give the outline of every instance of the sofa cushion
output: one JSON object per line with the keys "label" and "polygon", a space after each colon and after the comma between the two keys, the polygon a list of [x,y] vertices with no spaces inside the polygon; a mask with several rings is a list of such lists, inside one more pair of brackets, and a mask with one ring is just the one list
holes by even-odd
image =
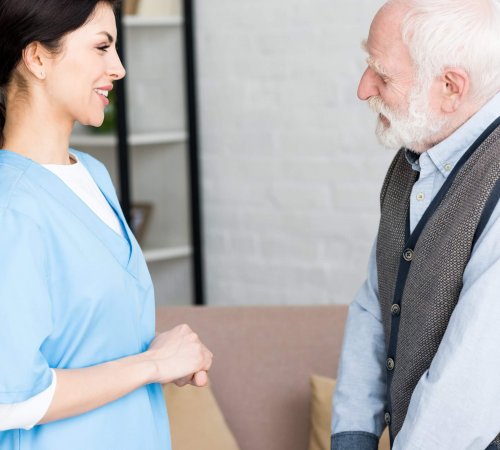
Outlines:
{"label": "sofa cushion", "polygon": [[189,385],[180,388],[173,384],[168,384],[163,388],[169,416],[171,430],[172,448],[176,450],[192,450],[196,449],[211,450],[240,450],[233,435],[229,429],[210,388],[210,387],[199,388]]}
{"label": "sofa cushion", "polygon": [[[310,433],[309,450],[330,450],[331,429],[332,407],[332,400],[335,388],[336,381],[334,379],[317,375],[313,375],[310,380],[311,386],[311,422]],[[389,443],[388,430],[386,429],[381,438],[379,444],[379,450],[389,450]]]}
{"label": "sofa cushion", "polygon": [[188,323],[215,356],[210,372],[213,392],[232,432],[242,450],[307,450],[309,437],[310,393],[309,379],[311,374],[318,373],[331,377],[335,377],[347,311],[347,305],[329,305],[325,306],[213,307],[162,307],[157,310],[157,331],[165,331],[180,323]]}
{"label": "sofa cushion", "polygon": [[311,422],[309,446],[309,450],[324,450],[329,449],[330,443],[331,417],[332,399],[335,386],[335,380],[331,378],[315,375],[313,375],[310,380],[311,386]]}

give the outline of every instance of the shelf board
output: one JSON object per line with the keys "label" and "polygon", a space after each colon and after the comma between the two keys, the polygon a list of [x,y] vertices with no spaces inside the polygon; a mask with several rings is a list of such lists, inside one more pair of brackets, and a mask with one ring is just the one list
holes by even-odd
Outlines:
{"label": "shelf board", "polygon": [[[133,146],[144,145],[169,144],[186,142],[188,138],[187,133],[183,131],[174,131],[170,132],[147,133],[133,134],[129,135],[129,145]],[[70,142],[71,146],[98,147],[113,147],[117,145],[117,137],[113,134],[78,134],[76,133],[71,136]]]}
{"label": "shelf board", "polygon": [[183,17],[179,16],[157,16],[135,15],[127,15],[123,17],[123,24],[128,27],[145,27],[168,26],[179,26],[183,24]]}
{"label": "shelf board", "polygon": [[178,247],[171,247],[149,248],[144,248],[143,253],[147,263],[151,262],[171,260],[181,258],[188,257],[192,255],[192,248],[189,246],[180,246]]}

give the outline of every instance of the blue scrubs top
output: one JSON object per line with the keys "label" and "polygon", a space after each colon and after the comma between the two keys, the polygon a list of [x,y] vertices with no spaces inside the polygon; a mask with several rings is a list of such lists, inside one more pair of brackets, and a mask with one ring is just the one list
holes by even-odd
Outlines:
{"label": "blue scrubs top", "polygon": [[[114,232],[58,177],[40,165],[13,152],[2,150],[0,154],[0,404],[24,401],[46,389],[52,382],[50,368],[73,369],[87,367],[145,351],[155,334],[155,310],[153,286],[143,255],[124,218],[108,173],[103,165],[88,155],[71,150],[86,167],[120,220],[125,238]],[[25,430],[0,431],[0,450],[171,450],[168,420],[161,385],[151,384],[134,391],[128,395],[88,413]]]}

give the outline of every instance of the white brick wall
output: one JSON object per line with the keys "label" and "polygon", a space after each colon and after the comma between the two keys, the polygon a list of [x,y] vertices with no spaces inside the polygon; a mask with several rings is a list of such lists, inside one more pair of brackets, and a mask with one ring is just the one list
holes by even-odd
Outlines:
{"label": "white brick wall", "polygon": [[357,82],[365,66],[360,41],[367,36],[370,21],[383,0],[209,0],[197,2],[198,73],[199,79],[207,296],[209,304],[273,304],[348,303],[365,276],[367,258],[377,228],[379,188],[393,153],[380,148],[373,134],[374,117],[356,97]]}

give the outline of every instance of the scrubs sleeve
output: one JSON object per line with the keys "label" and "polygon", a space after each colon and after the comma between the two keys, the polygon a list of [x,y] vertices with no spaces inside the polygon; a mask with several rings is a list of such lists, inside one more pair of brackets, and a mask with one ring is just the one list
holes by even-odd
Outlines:
{"label": "scrubs sleeve", "polygon": [[32,219],[18,212],[5,208],[0,208],[0,403],[22,402],[45,390],[51,385],[52,375],[49,365],[41,351],[41,346],[52,331],[52,315],[47,274],[48,273],[46,247],[40,228]]}

